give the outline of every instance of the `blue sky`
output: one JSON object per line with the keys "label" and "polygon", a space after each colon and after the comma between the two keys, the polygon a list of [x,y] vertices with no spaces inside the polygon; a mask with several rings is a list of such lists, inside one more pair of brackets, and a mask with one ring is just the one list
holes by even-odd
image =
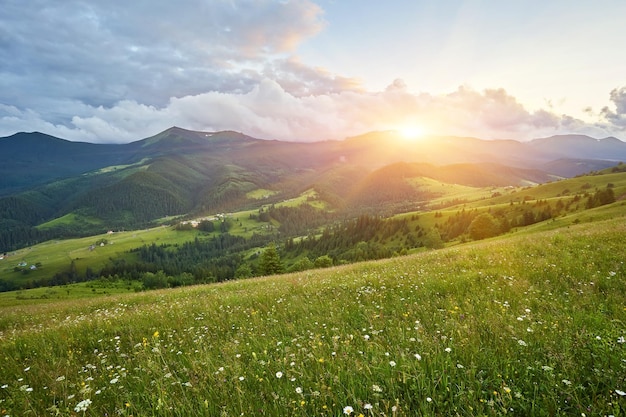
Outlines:
{"label": "blue sky", "polygon": [[600,138],[612,135],[626,141],[626,24],[626,2],[619,0],[573,1],[517,1],[475,0],[471,1],[277,0],[198,0],[145,2],[69,0],[59,2],[4,0],[0,17],[0,137],[20,131],[40,131],[71,140],[98,142],[126,142],[150,136],[173,125],[205,131],[232,129],[263,138],[300,141],[340,139],[372,130],[414,128],[426,133],[524,140],[556,134],[581,133]]}

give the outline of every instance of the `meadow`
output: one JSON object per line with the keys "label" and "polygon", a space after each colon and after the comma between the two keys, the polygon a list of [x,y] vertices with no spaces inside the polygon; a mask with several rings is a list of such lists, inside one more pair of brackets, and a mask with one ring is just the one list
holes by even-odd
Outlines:
{"label": "meadow", "polygon": [[0,308],[0,415],[127,416],[174,416],[305,415],[309,416],[520,415],[625,415],[626,403],[626,289],[623,242],[626,224],[621,216],[552,230],[523,233],[396,258],[299,273],[176,289],[5,307]]}

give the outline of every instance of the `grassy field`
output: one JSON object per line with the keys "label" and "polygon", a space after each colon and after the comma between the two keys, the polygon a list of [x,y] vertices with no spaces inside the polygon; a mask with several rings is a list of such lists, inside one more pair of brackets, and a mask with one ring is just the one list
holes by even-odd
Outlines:
{"label": "grassy field", "polygon": [[[127,252],[133,248],[152,243],[160,244],[165,243],[173,244],[192,240],[200,233],[194,230],[188,231],[178,231],[171,227],[162,226],[150,229],[105,234],[75,239],[49,241],[30,247],[11,252],[8,257],[0,261],[0,277],[18,280],[30,280],[50,276],[59,271],[67,269],[73,260],[77,269],[83,274],[87,267],[97,269],[102,267],[110,258],[127,258],[133,255]],[[20,263],[25,263],[24,272],[15,272],[14,268]],[[29,270],[30,265],[39,265],[37,269]]]}
{"label": "grassy field", "polygon": [[623,240],[626,224],[621,217],[539,232],[518,234],[399,258],[294,274],[171,290],[5,307],[0,307],[0,415],[173,416],[305,415],[309,416],[518,415],[625,415],[626,406],[626,289]]}

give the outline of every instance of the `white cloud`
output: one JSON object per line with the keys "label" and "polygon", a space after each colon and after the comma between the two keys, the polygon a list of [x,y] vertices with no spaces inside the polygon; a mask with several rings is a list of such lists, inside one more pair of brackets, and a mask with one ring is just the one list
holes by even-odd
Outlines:
{"label": "white cloud", "polygon": [[615,110],[611,110],[608,106],[602,109],[601,114],[608,124],[622,131],[626,131],[626,87],[620,87],[622,88],[617,88],[611,91],[610,96],[611,100],[615,106]]}
{"label": "white cloud", "polygon": [[[479,92],[464,86],[451,93],[439,95],[424,93],[416,95],[409,92],[401,80],[397,80],[388,88],[380,92],[352,90],[315,95],[296,96],[288,92],[276,81],[264,78],[250,91],[243,93],[210,92],[182,97],[173,97],[162,107],[147,105],[131,100],[123,100],[110,107],[75,106],[81,115],[74,116],[68,126],[50,124],[33,111],[24,111],[8,106],[0,107],[0,134],[9,134],[19,130],[36,130],[73,140],[121,143],[148,137],[174,125],[189,129],[206,131],[235,130],[260,138],[299,141],[339,139],[373,130],[386,130],[402,126],[408,121],[421,125],[429,133],[521,140],[566,133],[581,133],[604,137],[619,129],[617,125],[590,124],[566,115],[557,115],[545,109],[529,111],[503,89],[496,89]],[[618,92],[611,95],[621,110],[623,94]]]}
{"label": "white cloud", "polygon": [[272,0],[210,1],[203,0],[134,2],[115,0],[105,2],[68,0],[60,2],[4,0],[0,17],[0,103],[9,103],[21,109],[31,109],[50,119],[55,116],[43,102],[50,98],[80,101],[91,106],[111,106],[121,100],[132,100],[149,105],[165,105],[170,98],[198,94],[206,91],[247,92],[261,79],[256,69],[284,54],[293,52],[299,43],[323,29],[322,10],[310,0],[276,1]]}
{"label": "white cloud", "polygon": [[[595,123],[556,113],[551,109],[529,109],[504,89],[476,90],[465,86],[447,94],[413,93],[401,78],[380,91],[366,91],[361,80],[307,64],[297,54],[300,45],[325,28],[324,11],[312,0],[202,0],[135,2],[122,1],[70,0],[52,2],[43,0],[3,0],[0,16],[0,135],[9,135],[19,131],[40,131],[68,139],[98,142],[126,142],[147,137],[174,125],[195,130],[237,130],[257,137],[290,140],[316,140],[349,136],[372,130],[391,129],[407,123],[421,124],[427,132],[495,138],[527,139],[559,133],[585,133],[601,137],[626,131],[626,87],[611,91],[612,107],[606,107],[598,114],[586,113]],[[354,61],[353,50],[334,48],[334,52]],[[366,65],[377,63],[367,47],[368,59],[356,63]]]}

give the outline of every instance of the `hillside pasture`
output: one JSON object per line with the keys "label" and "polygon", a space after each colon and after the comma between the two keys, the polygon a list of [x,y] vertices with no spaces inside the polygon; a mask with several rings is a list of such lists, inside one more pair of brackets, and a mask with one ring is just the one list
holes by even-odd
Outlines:
{"label": "hillside pasture", "polygon": [[409,416],[418,415],[622,415],[626,410],[626,273],[623,256],[623,239],[626,223],[620,218],[530,234],[517,234],[410,256],[301,273],[162,291],[13,307],[0,307],[0,413],[8,415],[151,415],[155,416],[276,415],[338,416],[343,415]]}
{"label": "hillside pasture", "polygon": [[[73,262],[76,270],[83,274],[87,268],[98,269],[105,265],[110,258],[121,259],[131,259],[134,255],[128,251],[146,244],[174,244],[192,240],[200,233],[194,230],[188,231],[180,231],[168,226],[161,226],[155,228],[131,231],[121,231],[82,238],[50,241],[8,253],[7,257],[0,262],[0,278],[17,282],[25,282],[51,276],[57,272],[67,270]],[[29,269],[33,265],[40,265],[33,269]]]}

